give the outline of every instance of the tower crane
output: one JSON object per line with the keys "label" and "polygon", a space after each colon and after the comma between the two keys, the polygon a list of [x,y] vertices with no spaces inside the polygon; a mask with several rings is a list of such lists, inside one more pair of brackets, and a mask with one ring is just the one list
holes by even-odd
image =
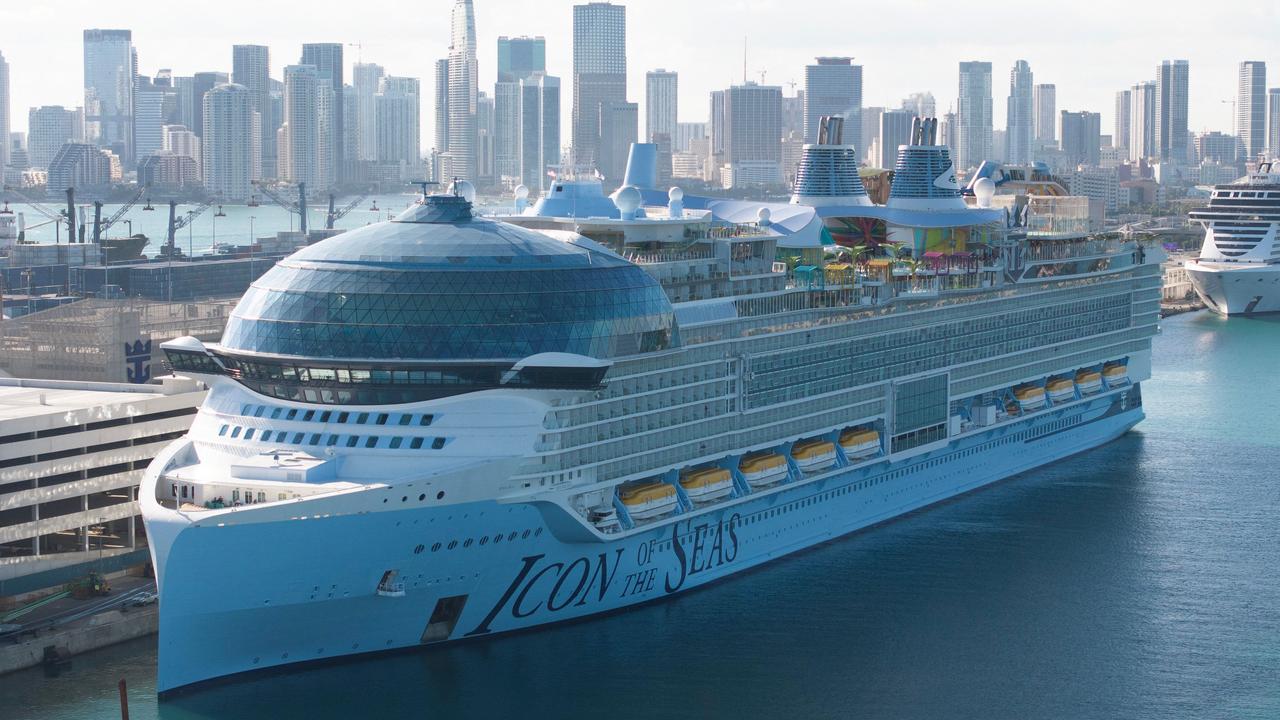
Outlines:
{"label": "tower crane", "polygon": [[269,199],[282,208],[299,216],[300,220],[300,231],[305,239],[308,231],[307,222],[306,183],[297,183],[298,198],[296,202],[286,198],[275,189],[266,184],[260,182],[255,184]]}
{"label": "tower crane", "polygon": [[179,219],[176,215],[177,200],[169,200],[169,215],[167,239],[164,254],[171,259],[176,255],[175,239],[177,231],[189,225],[197,218],[216,203],[216,199],[207,199],[193,209],[188,211]]}
{"label": "tower crane", "polygon": [[150,186],[143,185],[139,187],[136,193],[125,203],[105,222],[101,221],[101,214],[103,203],[95,200],[93,204],[94,208],[94,220],[93,239],[95,243],[100,243],[102,239],[102,234],[109,231],[110,227],[120,220],[143,196]]}
{"label": "tower crane", "polygon": [[329,197],[328,212],[326,216],[326,229],[330,230],[334,229],[335,222],[346,215],[365,199],[368,197],[368,193],[358,195],[343,207],[339,209],[335,210],[335,196],[331,193]]}

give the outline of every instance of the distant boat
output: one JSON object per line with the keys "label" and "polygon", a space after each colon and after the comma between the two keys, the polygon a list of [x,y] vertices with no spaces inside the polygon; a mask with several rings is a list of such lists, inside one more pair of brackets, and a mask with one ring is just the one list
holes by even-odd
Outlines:
{"label": "distant boat", "polygon": [[138,233],[130,236],[114,238],[106,238],[102,240],[102,247],[106,262],[111,263],[126,262],[141,259],[143,249],[150,241],[145,234]]}

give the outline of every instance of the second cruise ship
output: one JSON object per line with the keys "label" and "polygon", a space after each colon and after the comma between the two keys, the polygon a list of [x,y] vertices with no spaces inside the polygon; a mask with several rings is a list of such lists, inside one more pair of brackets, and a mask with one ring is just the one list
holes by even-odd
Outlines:
{"label": "second cruise ship", "polygon": [[160,592],[159,691],[247,671],[486,636],[589,615],[672,595],[1105,443],[1138,424],[1158,313],[1160,271],[1134,242],[1119,237],[1035,235],[980,190],[977,207],[963,201],[947,148],[936,144],[936,120],[922,120],[901,152],[887,205],[871,203],[858,177],[854,150],[832,132],[807,148],[793,204],[768,205],[690,198],[673,188],[658,206],[633,186],[605,198],[597,181],[558,178],[536,206],[503,221],[474,216],[466,191],[425,198],[394,220],[343,233],[298,251],[259,279],[236,308],[219,344],[182,338],[164,345],[175,372],[206,381],[210,392],[188,435],[164,450],[147,471],[140,494]]}
{"label": "second cruise ship", "polygon": [[1210,309],[1222,315],[1244,315],[1260,313],[1280,312],[1280,171],[1272,162],[1264,162],[1252,173],[1233,183],[1215,186],[1207,207],[1192,211],[1190,218],[1204,227],[1205,235],[1198,258],[1185,262],[1185,267],[1195,291]]}

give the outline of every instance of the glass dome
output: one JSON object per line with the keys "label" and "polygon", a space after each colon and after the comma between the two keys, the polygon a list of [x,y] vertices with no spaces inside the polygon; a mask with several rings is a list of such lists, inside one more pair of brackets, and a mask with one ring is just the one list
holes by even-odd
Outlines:
{"label": "glass dome", "polygon": [[229,319],[221,344],[224,350],[305,358],[384,361],[513,361],[542,352],[564,352],[604,358],[662,349],[678,343],[670,302],[656,280],[638,267],[589,240],[568,232],[563,239],[503,223],[471,217],[430,202],[412,208],[398,219],[342,233],[294,253],[254,282]]}

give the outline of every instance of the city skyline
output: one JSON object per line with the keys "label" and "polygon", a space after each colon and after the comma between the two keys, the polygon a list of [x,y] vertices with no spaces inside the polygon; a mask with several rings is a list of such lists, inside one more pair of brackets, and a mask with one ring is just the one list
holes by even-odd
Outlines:
{"label": "city skyline", "polygon": [[[1177,21],[1176,10],[1154,18],[1140,8],[1107,8],[1109,25],[1097,26],[1088,3],[1058,12],[1053,37],[982,44],[982,21],[966,11],[908,3],[881,10],[880,25],[888,29],[926,10],[935,21],[916,29],[911,37],[933,51],[921,58],[902,45],[903,36],[893,33],[869,34],[853,43],[830,27],[815,27],[762,37],[758,28],[805,15],[804,4],[763,2],[750,16],[725,14],[722,9],[679,6],[687,22],[660,24],[664,0],[628,17],[628,85],[643,89],[645,72],[662,66],[680,73],[679,122],[705,122],[708,93],[743,81],[744,39],[747,79],[783,86],[785,96],[803,85],[804,67],[816,54],[853,56],[865,69],[864,106],[892,105],[908,92],[933,91],[940,115],[955,104],[955,66],[961,60],[982,60],[1004,69],[1025,58],[1035,70],[1037,80],[1057,85],[1059,106],[1102,112],[1105,128],[1114,126],[1114,90],[1151,77],[1152,68],[1166,58],[1186,58],[1191,65],[1189,129],[1233,132],[1232,106],[1239,62],[1246,59],[1268,60],[1273,53],[1264,36],[1265,21],[1277,17],[1276,10],[1252,7],[1258,22],[1232,23],[1233,58],[1202,50],[1193,38],[1209,30],[1200,22],[1193,31]],[[319,12],[300,18],[274,7],[252,7],[256,22],[240,29],[231,21],[212,21],[196,43],[149,7],[102,8],[77,1],[13,9],[13,23],[47,23],[70,15],[78,21],[72,30],[20,37],[1,49],[10,65],[12,130],[25,131],[26,109],[47,105],[78,106],[82,99],[82,28],[132,29],[141,74],[150,75],[167,66],[177,75],[232,70],[232,44],[261,44],[271,48],[271,77],[282,80],[284,66],[294,62],[303,43],[342,42],[348,69],[357,62],[376,63],[430,83],[435,59],[448,53],[447,1],[431,6],[438,13],[409,39],[387,39],[383,20],[393,7],[376,3],[344,21],[338,34]],[[533,8],[497,0],[475,3],[480,90],[490,89],[496,78],[496,37],[537,34],[546,37],[548,75],[572,75],[572,5]],[[1093,61],[1081,62],[1075,45],[1068,53],[1067,41],[1075,27],[1090,32]],[[991,16],[1031,19],[1044,14],[1009,3],[991,4]],[[434,111],[423,97],[423,149],[432,147]],[[1005,104],[998,90],[992,119],[996,129],[1005,127]],[[704,37],[702,17],[716,18],[717,38]],[[562,116],[571,117],[571,93],[562,93]],[[673,41],[656,44],[642,41],[656,33]],[[1127,27],[1144,27],[1141,37],[1122,31]],[[239,4],[234,0],[223,6],[231,17]],[[644,107],[643,92],[628,98]]]}

